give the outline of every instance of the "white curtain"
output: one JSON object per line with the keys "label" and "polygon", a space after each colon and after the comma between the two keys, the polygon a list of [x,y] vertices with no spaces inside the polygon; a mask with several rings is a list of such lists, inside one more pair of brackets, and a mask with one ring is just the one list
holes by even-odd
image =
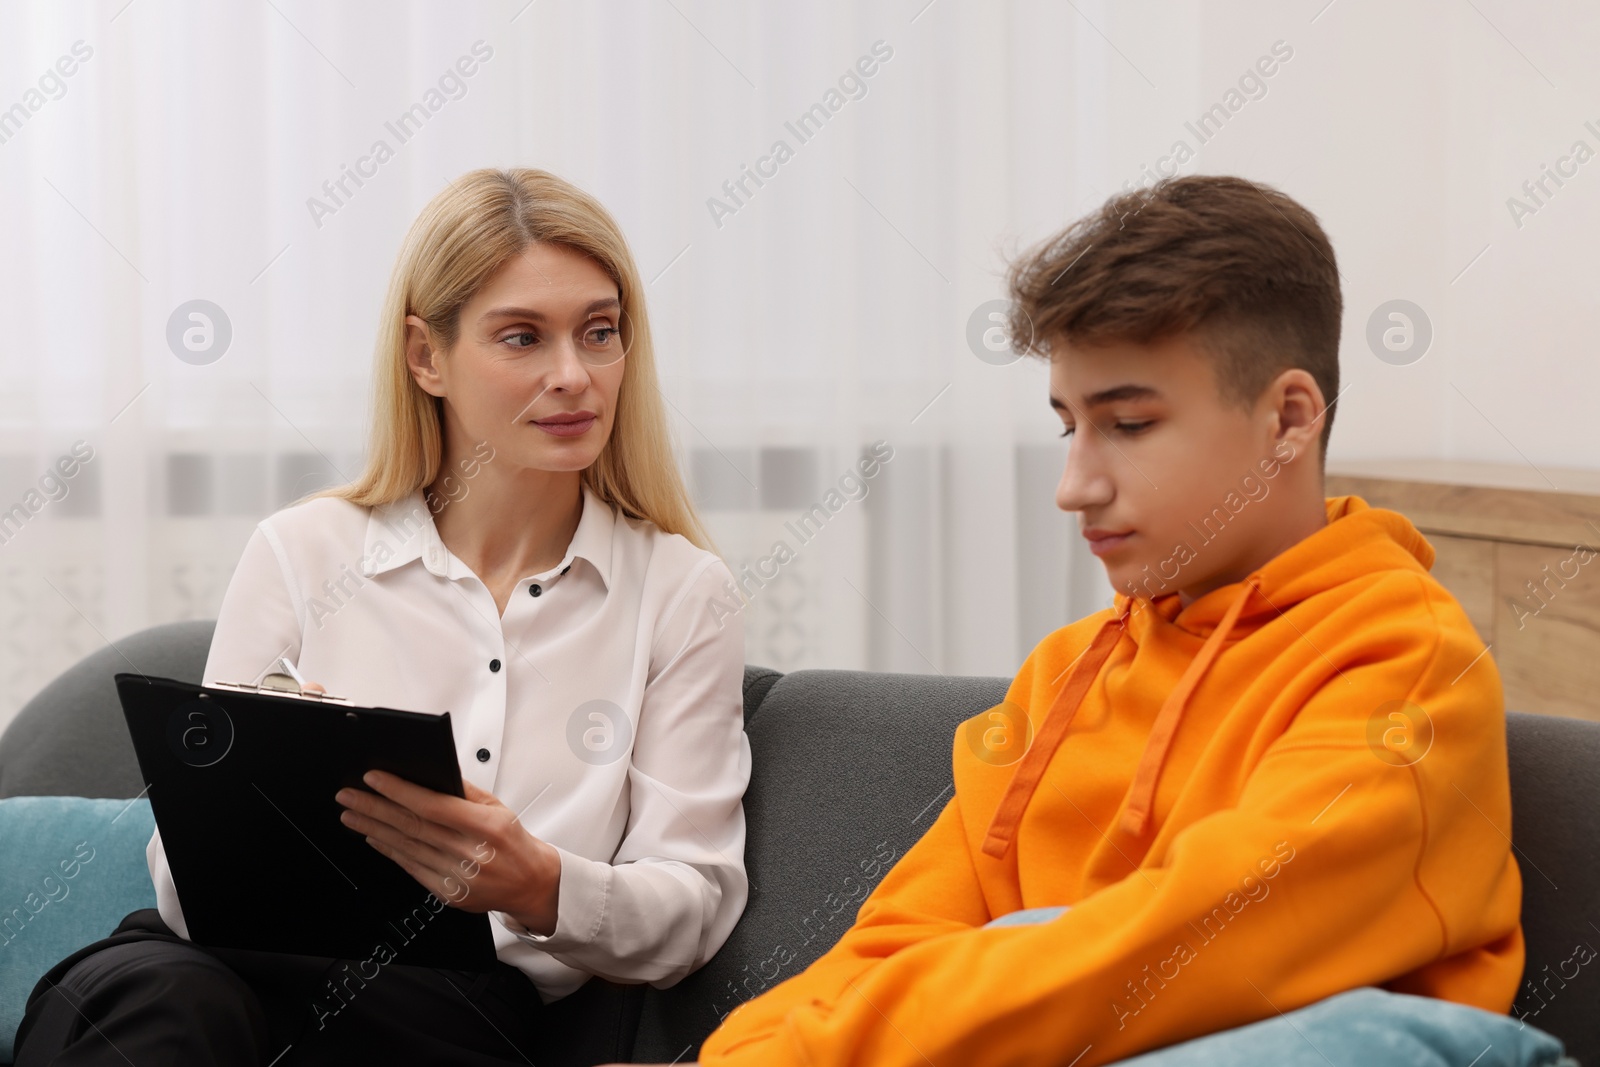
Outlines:
{"label": "white curtain", "polygon": [[[1594,277],[1577,237],[1600,198],[1600,175],[1585,174],[1538,237],[1513,236],[1500,202],[1545,153],[1582,132],[1578,111],[1556,115],[1548,89],[1472,12],[1422,16],[1307,4],[928,3],[501,0],[479,3],[145,0],[50,4],[0,6],[0,373],[0,595],[0,723],[55,674],[92,649],[154,623],[212,616],[253,523],[308,490],[352,476],[362,463],[375,316],[401,238],[420,208],[453,177],[476,166],[543,166],[596,194],[623,224],[644,278],[682,465],[729,565],[774,571],[742,614],[751,663],[1008,676],[1042,634],[1110,600],[1108,586],[1051,498],[1064,454],[1037,362],[979,358],[968,328],[1001,293],[1006,259],[1137,177],[1277,39],[1297,49],[1261,97],[1183,169],[1243,172],[1301,195],[1329,224],[1346,273],[1348,395],[1334,442],[1348,454],[1499,457],[1507,451],[1447,389],[1437,370],[1380,366],[1361,341],[1367,309],[1381,298],[1408,297],[1430,307],[1456,382],[1514,446],[1544,460],[1583,442],[1529,418],[1492,345],[1499,319],[1478,286],[1511,286],[1518,255]],[[1580,90],[1596,34],[1482,3],[1531,61]],[[840,482],[876,444],[891,456],[870,480]],[[1542,328],[1549,348],[1582,333],[1582,316]],[[1391,142],[1393,113],[1411,116],[1421,145]],[[794,524],[818,503],[829,517],[803,544]],[[1406,56],[1351,84],[1346,63]],[[1499,241],[1463,281],[1445,284],[1482,244]],[[1550,132],[1523,147],[1529,100]],[[1420,154],[1407,176],[1371,176]],[[1395,429],[1402,401],[1423,413]],[[794,551],[780,566],[770,558],[779,539]]]}

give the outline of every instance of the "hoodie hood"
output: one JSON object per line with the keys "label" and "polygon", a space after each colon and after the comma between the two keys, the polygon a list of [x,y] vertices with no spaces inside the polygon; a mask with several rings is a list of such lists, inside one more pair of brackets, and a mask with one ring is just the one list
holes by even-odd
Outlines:
{"label": "hoodie hood", "polygon": [[1205,641],[1161,707],[1140,758],[1122,816],[1122,827],[1135,837],[1145,832],[1156,787],[1191,694],[1230,641],[1242,640],[1258,626],[1308,598],[1374,573],[1399,569],[1427,572],[1434,561],[1435,551],[1413,524],[1400,513],[1370,506],[1356,495],[1325,498],[1327,525],[1273,558],[1241,581],[1215,589],[1184,607],[1177,592],[1149,600],[1117,593],[1112,610],[1072,670],[1001,798],[986,835],[982,851],[998,859],[1006,853],[1023,813],[1093,681],[1122,639],[1140,643],[1163,639],[1163,630],[1173,626]]}
{"label": "hoodie hood", "polygon": [[[1144,601],[1159,617],[1203,638],[1221,620],[1246,582],[1254,581],[1261,595],[1240,614],[1244,623],[1263,615],[1273,617],[1293,605],[1352,580],[1383,571],[1402,569],[1429,572],[1435,559],[1434,549],[1406,517],[1392,510],[1371,507],[1358,496],[1325,498],[1327,525],[1278,554],[1240,582],[1215,589],[1182,608],[1177,592]],[[1116,612],[1135,599],[1119,592],[1114,603]],[[1134,623],[1132,634],[1136,641],[1149,629]],[[1135,606],[1131,612],[1136,621],[1143,613]]]}

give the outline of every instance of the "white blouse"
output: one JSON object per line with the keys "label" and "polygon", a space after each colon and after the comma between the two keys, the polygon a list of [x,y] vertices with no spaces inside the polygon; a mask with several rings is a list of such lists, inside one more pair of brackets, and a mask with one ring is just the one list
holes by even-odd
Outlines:
{"label": "white blouse", "polygon": [[[585,485],[580,523],[560,565],[519,581],[502,618],[488,588],[442,543],[422,494],[372,510],[333,498],[317,498],[275,513],[254,531],[225,594],[203,680],[256,683],[280,655],[288,657],[304,676],[361,705],[451,713],[462,776],[501,799],[531,832],[560,851],[558,919],[551,935],[535,935],[505,913],[490,913],[498,959],[524,970],[547,1001],[572,993],[590,976],[668,986],[710,959],[731,932],[747,901],[742,798],[751,770],[742,714],[744,632],[726,608],[731,573],[718,557],[648,522],[619,515]],[[161,916],[179,935],[188,935],[158,831],[146,849]]]}

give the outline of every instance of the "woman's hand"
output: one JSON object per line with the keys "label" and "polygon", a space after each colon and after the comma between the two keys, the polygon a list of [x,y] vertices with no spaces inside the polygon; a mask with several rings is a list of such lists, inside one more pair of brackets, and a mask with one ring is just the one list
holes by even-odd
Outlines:
{"label": "woman's hand", "polygon": [[449,904],[469,912],[504,911],[534,933],[546,935],[555,930],[561,865],[558,850],[525,831],[512,811],[491,794],[464,781],[465,799],[430,790],[385,772],[373,770],[362,779],[376,794],[353,788],[340,789],[335,799],[346,808],[340,821],[365,836],[370,845],[402,867],[426,889]]}

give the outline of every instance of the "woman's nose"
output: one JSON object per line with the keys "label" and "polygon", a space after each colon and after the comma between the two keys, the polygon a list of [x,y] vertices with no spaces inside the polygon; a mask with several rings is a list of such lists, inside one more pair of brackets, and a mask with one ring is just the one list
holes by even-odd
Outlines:
{"label": "woman's nose", "polygon": [[579,355],[577,341],[566,337],[553,345],[549,355],[551,362],[546,369],[548,387],[560,387],[579,392],[589,382],[589,369]]}

